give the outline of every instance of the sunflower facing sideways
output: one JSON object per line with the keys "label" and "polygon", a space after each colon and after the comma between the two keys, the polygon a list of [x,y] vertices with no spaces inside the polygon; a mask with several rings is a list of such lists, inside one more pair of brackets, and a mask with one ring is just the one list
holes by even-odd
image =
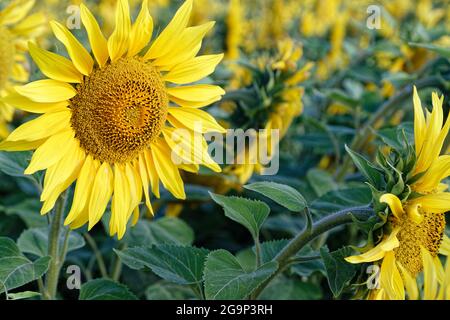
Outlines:
{"label": "sunflower facing sideways", "polygon": [[14,109],[11,105],[1,99],[3,97],[8,94],[14,84],[21,83],[28,81],[29,73],[26,66],[27,60],[25,56],[26,48],[26,41],[32,40],[36,37],[43,33],[46,20],[45,16],[41,13],[29,14],[35,3],[35,0],[16,0],[11,2],[4,8],[0,8],[0,138],[6,137],[8,133],[6,124],[12,120]]}
{"label": "sunflower facing sideways", "polygon": [[[384,226],[384,234],[377,245],[363,254],[345,258],[349,263],[379,263],[381,267],[379,281],[379,288],[369,293],[369,298],[378,299],[450,299],[448,271],[450,267],[448,258],[445,273],[440,261],[439,254],[447,257],[450,253],[450,240],[445,234],[445,213],[450,211],[450,194],[447,190],[448,186],[441,182],[450,175],[450,155],[441,155],[441,150],[450,127],[450,116],[445,121],[443,111],[443,95],[440,99],[437,94],[432,93],[432,100],[433,110],[424,114],[419,96],[414,87],[414,132],[415,146],[412,150],[413,162],[403,158],[402,166],[407,169],[406,179],[401,178],[402,183],[396,183],[390,192],[381,195],[378,202],[387,204],[387,222]],[[417,280],[423,278],[423,287],[417,284]],[[396,172],[400,172],[394,163],[390,163],[391,168],[395,168]]]}
{"label": "sunflower facing sideways", "polygon": [[[143,196],[148,209],[152,213],[149,191],[149,185],[155,197],[159,197],[159,182],[178,199],[185,199],[184,185],[178,170],[197,172],[200,164],[218,172],[220,168],[208,155],[206,142],[202,134],[209,132],[224,132],[223,128],[206,112],[198,109],[221,99],[225,91],[214,85],[193,83],[211,74],[222,58],[222,54],[197,56],[204,36],[215,24],[211,22],[198,26],[188,27],[193,1],[187,0],[179,9],[172,20],[153,42],[148,45],[152,37],[153,23],[145,0],[135,21],[131,23],[128,0],[119,0],[117,4],[115,29],[109,38],[105,38],[96,20],[86,6],[81,5],[81,20],[86,29],[93,57],[63,25],[53,21],[51,27],[57,39],[63,43],[71,60],[29,44],[31,56],[48,79],[37,81],[15,88],[16,92],[9,95],[8,101],[18,108],[43,115],[20,126],[0,145],[0,149],[8,151],[35,150],[25,174],[32,174],[40,170],[46,170],[41,198],[43,202],[41,214],[47,214],[53,207],[60,194],[76,181],[72,205],[64,223],[74,229],[88,223],[89,230],[100,220],[111,198],[110,234],[122,239],[129,219],[134,224],[139,216],[139,205]],[[192,148],[194,137],[200,136],[201,143]]]}

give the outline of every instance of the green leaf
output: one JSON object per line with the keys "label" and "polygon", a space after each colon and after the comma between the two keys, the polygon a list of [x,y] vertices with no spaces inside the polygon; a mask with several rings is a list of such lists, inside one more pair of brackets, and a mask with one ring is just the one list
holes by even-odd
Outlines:
{"label": "green leaf", "polygon": [[79,300],[138,300],[136,296],[124,285],[107,279],[95,279],[83,284],[80,289]]}
{"label": "green leaf", "polygon": [[197,284],[202,281],[203,270],[205,261],[209,251],[201,248],[176,246],[172,245],[155,245],[157,246],[128,248],[122,251],[114,250],[118,255],[124,264],[133,269],[139,270],[148,267],[157,275],[166,280],[174,283],[186,285]]}
{"label": "green leaf", "polygon": [[224,208],[225,215],[234,221],[239,223],[247,228],[250,232],[254,240],[259,238],[259,231],[262,225],[268,216],[270,211],[268,205],[263,202],[236,197],[228,197],[210,193],[213,200]]}
{"label": "green leaf", "polygon": [[205,286],[205,293],[206,299],[217,300],[244,299],[250,295],[267,279],[278,269],[278,263],[274,261],[266,263],[254,271],[245,271],[236,258],[229,252],[225,250],[218,250],[210,253],[206,261],[204,274]]}
{"label": "green leaf", "polygon": [[352,188],[348,188],[329,192],[323,196],[317,199],[311,203],[311,209],[320,216],[324,216],[350,207],[356,207],[365,206],[371,203],[372,199],[372,194],[370,189],[367,185],[363,184],[358,184]]}
{"label": "green leaf", "polygon": [[49,257],[44,257],[40,258],[35,261],[31,261],[22,254],[13,240],[4,237],[0,237],[0,293],[11,290],[22,286],[43,276],[43,275],[48,269],[51,258]]}
{"label": "green leaf", "polygon": [[42,204],[38,199],[34,199],[28,198],[30,199],[24,199],[17,203],[17,204],[9,206],[3,209],[7,215],[16,215],[20,217],[24,221],[28,228],[34,228],[43,227],[48,225],[46,218],[40,215],[40,211]]}
{"label": "green leaf", "polygon": [[450,48],[448,48],[431,44],[425,43],[418,43],[410,42],[409,45],[413,47],[421,47],[435,52],[442,56],[447,58],[450,59]]}
{"label": "green leaf", "polygon": [[323,170],[319,169],[310,169],[307,174],[307,179],[309,183],[314,190],[318,197],[322,196],[329,191],[336,190],[338,187],[337,183],[334,181],[333,176],[329,173]]}
{"label": "green leaf", "polygon": [[196,298],[191,289],[188,287],[181,285],[179,285],[164,281],[158,281],[158,282],[148,287],[145,291],[145,295],[147,300],[190,300]]}
{"label": "green leaf", "polygon": [[269,198],[277,203],[294,212],[299,212],[303,210],[307,205],[307,203],[303,196],[296,190],[289,186],[277,183],[271,182],[258,182],[246,185],[245,184],[244,188],[257,192]]}
{"label": "green leaf", "polygon": [[345,261],[344,258],[352,255],[352,249],[349,247],[345,247],[331,253],[330,253],[325,249],[321,247],[320,253],[322,257],[326,269],[328,282],[331,290],[334,296],[336,297],[340,295],[343,289],[353,278],[357,270],[357,266],[356,266]]}
{"label": "green leaf", "polygon": [[284,276],[279,276],[273,280],[261,294],[261,300],[317,300],[322,298],[322,293],[321,289],[319,285],[301,281],[301,280],[293,278],[288,278]]}
{"label": "green leaf", "polygon": [[[42,257],[48,254],[48,228],[35,228],[26,230],[22,233],[17,241],[18,246],[20,250],[24,253],[28,253],[33,254],[39,257]],[[84,247],[85,243],[83,237],[79,234],[75,232],[70,232],[67,253],[78,249]],[[61,247],[64,245],[65,234],[61,232],[59,242]]]}
{"label": "green leaf", "polygon": [[41,295],[39,292],[27,291],[23,291],[25,292],[13,293],[8,293],[8,300],[20,300],[32,298],[37,297]]}
{"label": "green leaf", "polygon": [[36,183],[39,183],[39,180],[33,175],[25,175],[24,172],[28,165],[31,158],[31,152],[26,151],[24,152],[0,152],[0,171],[8,175],[15,177],[20,177],[29,179]]}
{"label": "green leaf", "polygon": [[126,235],[124,239],[130,247],[137,246],[147,246],[160,244],[191,245],[194,240],[194,233],[191,227],[182,220],[174,217],[165,217],[152,221],[144,220],[140,220]]}
{"label": "green leaf", "polygon": [[350,149],[348,146],[345,146],[346,150],[351,157],[355,165],[359,170],[366,178],[373,185],[377,188],[381,188],[383,185],[383,178],[382,173],[377,170],[373,166],[369,161],[359,154]]}

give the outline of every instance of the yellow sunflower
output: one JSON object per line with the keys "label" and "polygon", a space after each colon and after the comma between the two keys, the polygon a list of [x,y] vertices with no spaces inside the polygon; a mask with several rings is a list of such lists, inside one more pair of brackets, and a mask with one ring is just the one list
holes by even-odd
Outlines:
{"label": "yellow sunflower", "polygon": [[433,109],[431,113],[427,111],[425,117],[417,91],[414,87],[414,111],[415,117],[414,126],[416,162],[411,176],[416,178],[414,182],[410,185],[411,191],[409,196],[401,201],[396,195],[388,193],[381,196],[380,202],[388,204],[391,213],[385,228],[387,232],[381,242],[376,246],[363,254],[346,258],[349,263],[362,263],[379,261],[381,265],[380,282],[381,287],[378,298],[391,299],[405,299],[405,288],[409,298],[418,297],[411,290],[411,279],[415,279],[423,269],[427,282],[425,286],[425,296],[430,297],[426,290],[427,286],[437,286],[438,278],[433,279],[426,276],[430,272],[423,260],[429,263],[430,259],[437,261],[439,251],[443,254],[448,254],[450,243],[449,239],[444,235],[445,225],[445,213],[450,211],[450,194],[447,190],[448,186],[440,182],[450,175],[450,155],[441,155],[441,150],[450,127],[450,116],[445,121],[442,107],[443,97],[439,98],[436,93],[432,94]]}
{"label": "yellow sunflower", "polygon": [[29,48],[34,61],[48,78],[15,88],[15,92],[6,99],[17,108],[43,115],[19,127],[0,145],[0,149],[9,151],[24,150],[35,150],[25,174],[32,174],[40,170],[46,170],[41,200],[43,204],[40,214],[46,214],[53,208],[59,195],[76,181],[71,209],[64,223],[75,229],[87,223],[90,229],[100,220],[111,198],[110,234],[122,238],[129,220],[137,221],[142,195],[151,213],[149,184],[154,195],[159,198],[159,182],[178,199],[185,199],[184,185],[178,169],[197,172],[200,164],[220,172],[220,167],[209,157],[204,133],[225,131],[212,116],[199,108],[221,99],[225,91],[214,85],[193,83],[211,74],[222,59],[222,54],[197,56],[204,37],[215,23],[209,22],[199,26],[187,27],[194,1],[186,0],[169,24],[147,48],[152,36],[153,23],[145,0],[135,21],[131,23],[128,0],[118,0],[116,11],[116,28],[107,40],[94,17],[86,6],[81,5],[81,20],[86,29],[94,58],[64,26],[53,20],[51,27],[57,39],[63,43],[71,60],[39,48],[30,43]]}
{"label": "yellow sunflower", "polygon": [[29,73],[27,65],[26,52],[26,41],[34,39],[44,31],[45,16],[41,13],[29,14],[34,5],[35,0],[14,0],[2,10],[0,8],[0,138],[5,138],[8,134],[7,122],[11,121],[15,109],[1,98],[6,95],[12,90],[12,86],[16,83],[26,82],[29,77]]}

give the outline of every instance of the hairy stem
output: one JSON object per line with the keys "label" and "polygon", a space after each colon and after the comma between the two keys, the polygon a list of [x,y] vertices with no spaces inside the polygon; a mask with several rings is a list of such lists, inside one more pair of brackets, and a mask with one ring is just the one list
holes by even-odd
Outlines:
{"label": "hairy stem", "polygon": [[65,193],[61,195],[56,204],[53,217],[51,222],[48,240],[48,253],[51,258],[49,269],[46,278],[46,287],[45,291],[46,295],[46,299],[52,300],[56,299],[57,288],[58,282],[61,266],[63,262],[60,255],[59,241],[63,216],[65,207],[66,199],[66,195]]}
{"label": "hairy stem", "polygon": [[273,260],[278,262],[278,268],[276,272],[259,287],[255,291],[251,296],[256,299],[273,279],[285,269],[292,261],[292,257],[313,239],[326,232],[338,226],[353,222],[354,218],[361,220],[367,220],[373,213],[373,209],[367,206],[362,207],[357,207],[345,209],[325,217],[313,224],[311,229],[306,228],[290,241],[286,247],[284,247]]}

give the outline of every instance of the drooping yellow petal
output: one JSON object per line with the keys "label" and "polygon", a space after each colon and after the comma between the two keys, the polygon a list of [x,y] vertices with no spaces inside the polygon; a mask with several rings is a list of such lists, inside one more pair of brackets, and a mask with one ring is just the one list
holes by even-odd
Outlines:
{"label": "drooping yellow petal", "polygon": [[183,30],[179,39],[174,47],[166,54],[156,59],[151,63],[154,65],[160,67],[161,70],[170,70],[174,66],[187,60],[192,59],[196,56],[200,49],[201,48],[202,40],[208,31],[212,29],[215,23],[216,22],[209,22],[199,26],[190,27]]}
{"label": "drooping yellow petal", "polygon": [[163,75],[163,80],[177,84],[185,84],[194,82],[204,78],[213,73],[216,67],[220,62],[223,58],[224,54],[218,54],[214,55],[207,55],[199,56],[181,63],[173,67],[167,74]]}
{"label": "drooping yellow petal", "polygon": [[396,236],[400,230],[395,228],[387,238],[381,241],[378,245],[366,252],[360,255],[347,257],[345,259],[347,262],[357,264],[357,263],[372,262],[377,261],[383,258],[387,252],[391,251],[395,248],[399,246],[399,242]]}
{"label": "drooping yellow petal", "polygon": [[48,79],[40,80],[29,83],[23,86],[16,86],[15,89],[18,93],[28,98],[33,101],[37,102],[46,103],[53,103],[57,102],[66,101],[70,99],[76,95],[77,91],[69,84],[64,82]]}
{"label": "drooping yellow petal", "polygon": [[34,5],[35,0],[15,0],[10,2],[10,4],[2,10],[0,12],[0,24],[5,26],[9,25],[14,24],[23,19],[28,13]]}
{"label": "drooping yellow petal", "polygon": [[169,107],[169,114],[186,127],[193,131],[201,133],[216,132],[225,133],[226,131],[223,127],[219,125],[215,119],[208,113],[202,110],[189,108],[175,107]]}
{"label": "drooping yellow petal", "polygon": [[393,251],[388,251],[385,255],[382,263],[380,275],[380,284],[384,291],[388,296],[392,300],[405,300],[405,291],[402,278],[396,266],[395,256]]}
{"label": "drooping yellow petal", "polygon": [[85,160],[78,177],[75,189],[71,208],[64,222],[64,225],[68,225],[72,223],[79,215],[82,212],[88,208],[89,197],[90,197],[94,180],[98,167],[99,163],[93,159],[89,154]]}
{"label": "drooping yellow petal", "polygon": [[171,151],[169,147],[164,140],[161,139],[151,144],[151,149],[154,165],[155,163],[155,168],[165,188],[171,192],[176,198],[180,199],[184,199],[186,198],[183,181],[181,178],[178,168],[172,163],[171,156]]}
{"label": "drooping yellow petal", "polygon": [[415,278],[411,276],[407,270],[398,262],[397,261],[397,265],[400,269],[407,295],[408,295],[409,300],[417,300],[419,297],[419,290]]}
{"label": "drooping yellow petal", "polygon": [[76,179],[78,175],[85,158],[85,152],[78,146],[70,150],[70,156],[65,156],[53,166],[48,169],[46,173],[46,180],[48,175],[52,177],[48,180],[44,182],[44,192],[48,192],[45,198],[45,201],[41,209],[41,215],[48,213],[54,206],[61,193],[65,191]]}
{"label": "drooping yellow petal", "polygon": [[73,63],[69,60],[61,56],[45,50],[38,47],[31,42],[29,42],[28,46],[30,54],[36,63],[43,74],[52,79],[64,82],[75,83],[81,83],[83,77],[81,73],[76,69]]}
{"label": "drooping yellow petal", "polygon": [[27,16],[21,21],[12,27],[12,33],[28,39],[35,38],[41,35],[45,32],[47,28],[46,23],[47,25],[47,18],[44,12],[37,12]]}
{"label": "drooping yellow petal", "polygon": [[172,152],[172,159],[174,155],[178,156],[183,164],[202,164],[216,172],[220,172],[221,170],[220,166],[212,160],[208,153],[206,141],[203,144],[204,140],[202,135],[197,133],[197,134],[186,129],[176,129],[167,127],[163,129],[163,134],[166,141]]}
{"label": "drooping yellow petal", "polygon": [[425,248],[421,247],[421,252],[423,265],[424,285],[424,300],[434,300],[436,297],[438,288],[438,284],[436,271],[434,265],[433,258],[429,252]]}
{"label": "drooping yellow petal", "polygon": [[113,63],[123,56],[127,51],[129,47],[129,37],[131,30],[131,24],[129,7],[128,0],[118,0],[117,3],[115,18],[116,25],[113,33],[109,38],[107,43],[108,47],[109,55]]}
{"label": "drooping yellow petal", "polygon": [[99,168],[95,176],[89,201],[89,228],[92,228],[101,218],[106,209],[108,203],[111,198],[113,191],[113,186],[114,174],[110,166],[107,162],[103,162],[103,164]]}
{"label": "drooping yellow petal", "polygon": [[153,30],[153,20],[148,10],[148,0],[143,0],[140,12],[136,20],[131,29],[130,40],[127,56],[130,57],[137,55],[149,42],[152,36]]}
{"label": "drooping yellow petal", "polygon": [[0,98],[0,100],[16,108],[27,112],[34,113],[48,113],[62,111],[67,110],[66,106],[70,105],[68,101],[64,101],[53,103],[41,103],[35,102],[15,92],[13,92],[8,95],[4,97]]}
{"label": "drooping yellow petal", "polygon": [[442,155],[437,158],[426,172],[414,185],[414,190],[421,193],[429,193],[436,190],[435,189],[439,186],[440,182],[446,178],[450,175],[450,155]]}
{"label": "drooping yellow petal", "polygon": [[178,10],[172,20],[156,39],[150,48],[144,56],[144,59],[155,59],[165,55],[172,50],[174,46],[176,46],[183,30],[185,29],[189,21],[192,9],[193,0],[187,0]]}
{"label": "drooping yellow petal", "polygon": [[99,66],[102,67],[105,65],[109,57],[107,41],[102,32],[95,18],[88,8],[82,3],[80,6],[81,15],[81,19],[86,29],[91,47],[94,56]]}
{"label": "drooping yellow petal", "polygon": [[82,74],[86,75],[90,75],[93,68],[94,62],[91,56],[88,52],[83,46],[73,35],[66,27],[56,21],[52,21],[50,24],[54,34],[55,34],[56,38],[64,44],[72,61],[75,66]]}
{"label": "drooping yellow petal", "polygon": [[27,82],[29,77],[29,73],[28,70],[26,70],[23,64],[19,63],[15,63],[12,68],[11,73],[10,75],[13,80],[17,82]]}
{"label": "drooping yellow petal", "polygon": [[113,235],[117,233],[119,239],[122,238],[126,230],[127,218],[131,203],[130,186],[123,168],[119,165],[116,164],[114,167],[114,194],[112,199],[111,214],[110,231],[110,235]]}
{"label": "drooping yellow petal", "polygon": [[69,110],[57,112],[44,114],[37,118],[33,120],[26,122],[11,133],[5,141],[23,141],[21,140],[31,141],[40,140],[48,137],[58,133],[63,130],[70,128],[70,121],[71,113]]}
{"label": "drooping yellow petal", "polygon": [[180,106],[188,108],[201,108],[212,104],[215,102],[219,101],[221,98],[221,96],[216,96],[216,97],[209,99],[211,100],[199,101],[201,102],[195,101],[188,101],[179,99],[174,97],[170,97],[170,100]]}
{"label": "drooping yellow petal", "polygon": [[385,194],[381,196],[379,202],[384,203],[388,204],[388,205],[391,210],[391,211],[396,218],[400,218],[404,215],[404,211],[403,206],[399,198],[396,196],[392,194]]}
{"label": "drooping yellow petal", "polygon": [[72,129],[70,129],[57,134],[52,136],[37,149],[34,153],[32,157],[29,165],[25,171],[25,174],[30,175],[40,170],[43,170],[51,166],[57,162],[70,150],[76,148],[77,141],[74,138],[74,133]]}
{"label": "drooping yellow petal", "polygon": [[153,194],[158,198],[160,197],[159,188],[159,178],[154,162],[152,154],[150,150],[145,150],[144,152],[144,156],[147,170],[148,176],[150,180],[152,191]]}
{"label": "drooping yellow petal", "polygon": [[125,176],[128,181],[129,185],[130,203],[129,208],[126,219],[127,221],[130,219],[131,215],[135,210],[136,207],[139,207],[142,197],[143,192],[142,189],[142,185],[141,180],[137,171],[133,164],[129,163],[125,163]]}
{"label": "drooping yellow petal", "polygon": [[139,156],[138,163],[139,175],[141,179],[145,198],[145,202],[148,209],[151,214],[153,215],[153,209],[151,205],[149,191],[150,181],[147,170],[145,159],[145,156],[142,152]]}

